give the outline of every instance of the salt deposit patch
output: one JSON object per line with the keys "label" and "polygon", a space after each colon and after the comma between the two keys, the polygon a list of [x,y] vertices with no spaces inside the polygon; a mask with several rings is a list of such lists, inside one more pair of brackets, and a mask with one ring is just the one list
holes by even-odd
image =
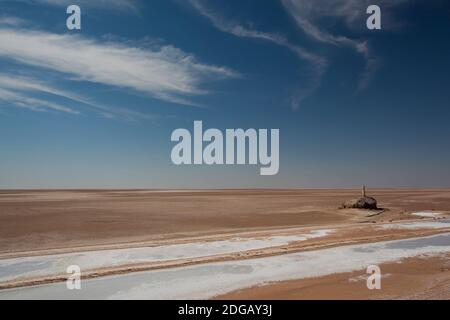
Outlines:
{"label": "salt deposit patch", "polygon": [[300,241],[327,236],[334,230],[325,229],[323,230],[317,230],[298,235],[286,236],[277,236],[261,238],[236,238],[228,240],[179,244],[150,247],[119,249],[81,252],[53,255],[7,259],[0,260],[0,282],[3,282],[31,277],[48,276],[60,274],[65,274],[68,266],[73,265],[79,265],[82,271],[91,270],[106,267],[111,267],[131,264],[159,262],[171,261],[179,259],[184,259],[204,257],[223,254],[228,254],[252,250],[261,249],[286,245],[292,242]]}
{"label": "salt deposit patch", "polygon": [[450,232],[441,235],[404,240],[389,241],[371,244],[361,244],[255,259],[212,263],[179,268],[135,273],[82,281],[82,290],[67,290],[64,283],[47,285],[29,288],[0,291],[0,299],[151,299],[206,299],[221,294],[236,290],[260,285],[269,282],[290,280],[324,276],[335,273],[340,273],[364,270],[370,265],[392,262],[421,255],[435,256],[450,253]]}
{"label": "salt deposit patch", "polygon": [[419,229],[441,229],[450,228],[450,219],[441,219],[443,220],[431,221],[426,221],[408,222],[396,223],[384,224],[376,227],[379,229],[408,229],[412,230]]}
{"label": "salt deposit patch", "polygon": [[430,212],[418,212],[412,213],[412,215],[422,217],[426,217],[433,218],[440,217],[445,214],[438,212],[434,212],[428,211]]}

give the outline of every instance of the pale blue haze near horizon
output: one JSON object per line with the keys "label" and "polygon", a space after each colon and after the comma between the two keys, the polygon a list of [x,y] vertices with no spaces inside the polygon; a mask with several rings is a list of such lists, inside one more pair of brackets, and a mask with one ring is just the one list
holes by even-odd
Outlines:
{"label": "pale blue haze near horizon", "polygon": [[[0,188],[301,188],[345,188],[361,186],[403,188],[450,188],[450,5],[449,1],[391,0],[337,0],[332,2],[321,0],[222,1],[184,0],[113,0],[109,1],[1,0],[0,6]],[[194,120],[202,120],[205,128],[280,128],[280,172],[274,176],[259,176],[259,166],[174,166],[170,160],[172,131],[178,128],[192,129]],[[70,31],[66,28],[67,4],[78,4],[82,11],[82,31]],[[371,31],[366,28],[366,7],[376,3],[382,8],[382,30]]]}

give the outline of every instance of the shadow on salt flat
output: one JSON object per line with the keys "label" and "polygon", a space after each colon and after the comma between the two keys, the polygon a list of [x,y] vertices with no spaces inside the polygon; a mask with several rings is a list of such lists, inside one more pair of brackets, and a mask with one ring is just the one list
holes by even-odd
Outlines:
{"label": "shadow on salt flat", "polygon": [[[385,243],[382,249],[405,249],[414,250],[422,248],[433,247],[450,247],[450,234],[444,234],[442,235],[437,235],[430,237],[412,239],[398,240],[394,242]],[[354,252],[363,252],[367,253],[372,252],[376,252],[380,250],[380,244],[374,244],[364,247],[360,247],[354,248]]]}
{"label": "shadow on salt flat", "polygon": [[439,235],[432,237],[408,240],[401,240],[397,242],[391,243],[386,245],[386,248],[391,249],[415,249],[429,247],[445,247],[450,246],[450,234],[445,234],[443,235]]}
{"label": "shadow on salt flat", "polygon": [[24,274],[26,274],[33,271],[37,269],[41,269],[50,268],[52,264],[51,262],[43,261],[27,261],[23,262],[20,262],[12,263],[4,265],[0,268],[0,279],[4,277],[6,277],[13,273]]}

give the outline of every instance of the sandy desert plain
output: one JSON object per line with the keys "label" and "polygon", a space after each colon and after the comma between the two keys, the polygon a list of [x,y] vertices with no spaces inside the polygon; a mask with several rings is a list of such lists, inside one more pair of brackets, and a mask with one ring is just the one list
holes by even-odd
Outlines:
{"label": "sandy desert plain", "polygon": [[[378,200],[380,210],[339,209],[340,203],[360,196],[360,190],[297,190],[9,190],[0,191],[0,300],[11,299],[450,299],[450,190],[425,190],[373,189],[368,192]],[[78,265],[82,271],[81,290],[67,290],[67,266]],[[379,265],[382,273],[380,290],[369,290],[366,285],[368,265]]]}

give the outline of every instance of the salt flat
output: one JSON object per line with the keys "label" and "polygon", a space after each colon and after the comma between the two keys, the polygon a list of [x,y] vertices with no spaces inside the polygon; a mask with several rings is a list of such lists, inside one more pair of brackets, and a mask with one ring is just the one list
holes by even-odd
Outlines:
{"label": "salt flat", "polygon": [[25,278],[65,274],[68,266],[75,265],[79,266],[83,271],[116,266],[143,263],[159,262],[200,257],[204,257],[223,254],[242,252],[249,250],[261,249],[285,245],[294,242],[326,236],[334,231],[324,229],[293,236],[274,236],[257,239],[251,238],[236,238],[228,240],[203,242],[196,242],[181,244],[168,245],[148,247],[90,251],[61,254],[5,259],[0,259],[0,282],[15,280]]}
{"label": "salt flat", "polygon": [[[114,299],[207,298],[272,282],[322,277],[341,272],[353,272],[374,263],[385,263],[423,255],[442,256],[450,249],[449,233],[450,190],[397,190],[381,189],[372,191],[384,210],[370,211],[338,208],[342,202],[358,194],[358,190],[331,190],[57,190],[0,191],[0,289],[0,298]],[[65,288],[66,270],[69,265],[79,265],[82,272],[82,291],[70,291]],[[436,288],[437,294],[444,289]]]}
{"label": "salt flat", "polygon": [[377,228],[384,229],[412,229],[410,230],[419,229],[439,229],[446,228],[450,227],[450,220],[448,219],[441,219],[443,220],[421,221],[407,222],[403,222],[384,224],[381,225]]}
{"label": "salt flat", "polygon": [[335,273],[348,272],[365,268],[370,264],[379,264],[422,255],[435,256],[450,253],[450,233],[427,237],[347,246],[248,260],[212,263],[172,269],[150,271],[82,281],[82,290],[67,290],[64,283],[0,291],[0,299],[153,299],[206,299],[238,289],[260,285],[268,282],[318,277]]}
{"label": "salt flat", "polygon": [[195,236],[227,234],[255,230],[292,227],[321,226],[367,220],[381,222],[405,218],[403,212],[427,212],[432,208],[438,212],[450,212],[450,190],[420,190],[382,189],[372,190],[372,195],[376,197],[381,207],[390,209],[379,216],[365,220],[365,215],[359,216],[352,211],[336,210],[344,201],[356,197],[360,194],[359,190],[316,189],[256,190],[244,190],[0,190],[0,253],[16,253],[52,249],[62,249],[87,246],[113,245],[143,241],[167,240],[188,238]]}

